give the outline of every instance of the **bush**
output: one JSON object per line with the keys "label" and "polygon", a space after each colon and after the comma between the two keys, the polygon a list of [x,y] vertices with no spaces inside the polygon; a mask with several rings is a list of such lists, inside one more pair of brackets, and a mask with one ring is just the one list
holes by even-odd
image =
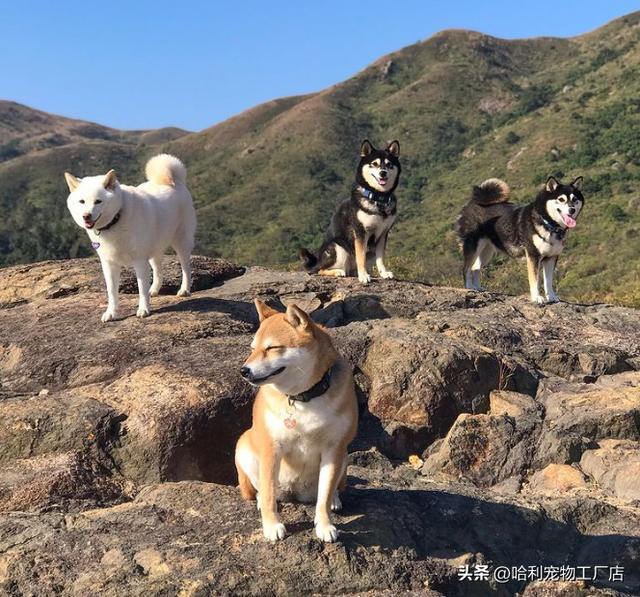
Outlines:
{"label": "bush", "polygon": [[545,85],[546,86],[532,86],[525,89],[522,92],[519,104],[516,111],[518,115],[523,115],[538,109],[547,105],[551,102],[554,93],[550,87]]}
{"label": "bush", "polygon": [[611,204],[607,206],[606,212],[609,218],[614,221],[619,223],[625,222],[629,220],[629,216],[619,205]]}
{"label": "bush", "polygon": [[509,131],[507,134],[505,139],[507,143],[511,145],[515,144],[519,142],[521,138],[518,134],[513,131]]}
{"label": "bush", "polygon": [[0,162],[12,159],[19,156],[24,154],[19,145],[20,143],[18,139],[13,139],[7,143],[0,146]]}
{"label": "bush", "polygon": [[600,51],[598,55],[592,60],[591,65],[595,70],[618,57],[618,52],[610,48],[605,48]]}

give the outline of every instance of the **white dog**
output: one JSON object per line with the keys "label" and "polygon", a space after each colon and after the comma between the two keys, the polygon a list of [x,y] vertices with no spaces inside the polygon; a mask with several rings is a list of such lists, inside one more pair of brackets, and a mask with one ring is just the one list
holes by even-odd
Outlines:
{"label": "white dog", "polygon": [[[161,154],[150,159],[146,166],[146,176],[148,181],[136,187],[120,185],[113,169],[105,175],[87,177],[80,179],[66,172],[65,178],[70,191],[67,206],[77,224],[86,230],[100,258],[108,293],[108,306],[102,317],[103,323],[117,318],[119,281],[121,267],[131,265],[135,270],[139,292],[138,317],[147,317],[150,312],[150,296],[157,295],[162,285],[161,264],[163,255],[168,245],[175,250],[182,269],[182,282],[177,296],[189,296],[191,285],[190,255],[194,245],[196,216],[191,197],[186,185],[186,169],[180,160],[171,155]],[[151,286],[149,264],[154,272]]]}

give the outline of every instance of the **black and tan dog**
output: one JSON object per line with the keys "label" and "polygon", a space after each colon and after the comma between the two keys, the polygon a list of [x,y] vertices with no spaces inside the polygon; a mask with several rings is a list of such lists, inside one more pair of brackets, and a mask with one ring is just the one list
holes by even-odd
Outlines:
{"label": "black and tan dog", "polygon": [[342,202],[333,216],[325,241],[316,255],[303,248],[298,252],[308,272],[322,275],[342,277],[357,274],[359,281],[367,285],[371,279],[366,262],[374,259],[380,277],[389,279],[393,277],[393,273],[385,267],[384,259],[388,234],[396,219],[397,201],[393,193],[398,184],[401,170],[399,159],[399,141],[394,141],[385,149],[377,149],[366,139],[361,146],[360,154],[361,158],[356,175],[356,185],[350,197]]}
{"label": "black and tan dog", "polygon": [[[584,198],[580,190],[583,177],[578,177],[569,184],[564,184],[551,176],[533,202],[523,206],[516,206],[509,201],[510,189],[504,181],[497,179],[489,179],[473,189],[471,198],[459,215],[456,226],[464,257],[464,282],[467,289],[480,290],[480,271],[492,258],[497,249],[513,257],[526,256],[527,262],[531,301],[536,303],[555,302],[559,300],[553,288],[553,277],[557,260],[564,247],[567,230],[573,228],[584,204]],[[539,292],[539,271],[542,270],[545,297]]]}

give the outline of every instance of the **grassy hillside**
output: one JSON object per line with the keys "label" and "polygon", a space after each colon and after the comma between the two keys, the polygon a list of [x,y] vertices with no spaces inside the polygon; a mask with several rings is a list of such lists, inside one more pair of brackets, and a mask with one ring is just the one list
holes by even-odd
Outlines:
{"label": "grassy hillside", "polygon": [[[298,245],[317,246],[337,201],[349,194],[360,140],[365,136],[379,143],[400,139],[404,171],[399,189],[400,217],[389,243],[390,262],[398,274],[441,284],[460,284],[460,258],[451,226],[472,185],[492,175],[507,179],[517,199],[528,200],[548,175],[585,176],[586,209],[560,263],[560,293],[564,298],[587,301],[602,300],[640,305],[640,146],[640,13],[631,14],[589,34],[573,39],[543,38],[507,41],[468,31],[448,31],[384,57],[349,80],[318,93],[268,102],[201,133],[158,139],[145,143],[137,132],[100,140],[78,139],[59,147],[33,150],[0,163],[0,201],[6,218],[0,226],[0,264],[85,252],[89,244],[71,224],[64,207],[65,190],[61,172],[94,173],[116,166],[126,182],[140,181],[143,161],[161,149],[173,152],[185,161],[199,214],[198,251],[249,263],[292,265]],[[527,283],[522,264],[510,263],[490,270],[487,287],[523,293]],[[4,142],[4,129],[0,127],[0,147]]]}

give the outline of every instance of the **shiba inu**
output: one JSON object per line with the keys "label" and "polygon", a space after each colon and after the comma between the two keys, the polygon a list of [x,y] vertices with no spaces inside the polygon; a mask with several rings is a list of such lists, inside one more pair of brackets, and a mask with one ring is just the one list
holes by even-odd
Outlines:
{"label": "shiba inu", "polygon": [[360,160],[356,173],[356,185],[350,197],[342,202],[333,216],[325,241],[316,255],[304,248],[299,249],[299,255],[308,273],[342,277],[356,273],[361,283],[368,284],[371,280],[367,262],[374,260],[380,277],[390,279],[394,274],[386,268],[384,261],[388,234],[396,219],[397,201],[394,192],[398,184],[401,170],[399,158],[399,141],[394,141],[384,150],[377,149],[366,139],[361,145]]}
{"label": "shiba inu", "polygon": [[260,325],[251,345],[252,352],[241,369],[241,375],[251,384],[260,387],[254,403],[252,425],[240,438],[236,446],[235,461],[242,498],[249,500],[257,499],[265,537],[273,541],[283,539],[286,531],[277,514],[277,501],[290,500],[315,503],[315,530],[317,537],[326,542],[336,541],[338,533],[330,518],[330,512],[342,508],[338,492],[346,486],[347,446],[355,436],[357,424],[357,404],[351,367],[337,352],[324,329],[313,322],[306,313],[295,305],[289,305],[285,313],[277,312],[256,298]]}
{"label": "shiba inu", "polygon": [[[578,177],[569,184],[563,184],[554,177],[550,177],[533,202],[524,206],[516,206],[509,202],[510,189],[504,181],[497,179],[489,179],[473,189],[471,198],[458,217],[456,226],[464,257],[463,271],[465,287],[469,289],[480,290],[480,270],[490,261],[496,250],[500,250],[513,257],[526,256],[531,301],[536,303],[555,302],[559,300],[553,288],[553,278],[557,260],[564,247],[567,231],[575,227],[584,204],[584,198],[581,192],[582,177]],[[544,288],[544,296],[540,293],[539,282],[541,269]]]}
{"label": "shiba inu", "polygon": [[[80,178],[65,172],[65,178],[70,191],[67,201],[68,208],[78,226],[85,229],[100,259],[107,288],[108,306],[102,317],[103,323],[117,319],[119,279],[122,266],[133,266],[136,274],[139,292],[138,317],[147,317],[150,312],[150,297],[158,294],[162,284],[161,262],[163,254],[169,245],[175,250],[182,269],[182,282],[177,296],[189,296],[191,286],[191,273],[190,258],[194,243],[196,216],[191,197],[186,185],[186,169],[178,158],[163,153],[150,159],[146,166],[147,182],[136,187],[119,184],[114,169],[103,175]],[[150,266],[153,272],[153,282],[150,283]]]}

